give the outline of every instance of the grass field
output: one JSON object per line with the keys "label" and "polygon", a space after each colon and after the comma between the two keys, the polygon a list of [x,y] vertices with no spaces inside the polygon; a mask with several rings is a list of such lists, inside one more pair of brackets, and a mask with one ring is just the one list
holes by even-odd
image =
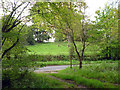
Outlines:
{"label": "grass field", "polygon": [[[34,45],[30,45],[26,47],[32,52],[29,52],[29,54],[33,54],[44,55],[69,55],[69,51],[68,44],[67,42],[56,42],[52,43],[53,42],[49,43],[41,43]],[[99,47],[95,45],[90,45],[86,48],[85,53],[85,55],[95,55],[101,52],[99,50],[98,51]],[[81,43],[80,42],[76,42],[76,43],[78,47],[79,50],[81,47]]]}
{"label": "grass field", "polygon": [[57,77],[58,77],[62,79],[69,79],[74,81],[78,84],[81,84],[89,87],[96,88],[113,88],[118,87],[118,80],[119,82],[118,77],[118,61],[110,62],[104,61],[104,62],[97,64],[93,63],[95,64],[83,65],[83,68],[79,70],[77,66],[72,69],[68,68],[59,72],[60,73],[54,74],[50,74]]}
{"label": "grass field", "polygon": [[31,45],[27,46],[28,49],[32,51],[31,53],[30,51],[30,54],[34,54],[35,52],[35,54],[44,55],[68,55],[69,54],[69,50],[67,46],[67,43],[39,43],[41,44]]}

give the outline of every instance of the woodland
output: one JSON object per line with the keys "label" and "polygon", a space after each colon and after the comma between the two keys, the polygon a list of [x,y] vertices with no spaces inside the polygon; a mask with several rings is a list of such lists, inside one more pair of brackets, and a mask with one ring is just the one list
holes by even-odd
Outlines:
{"label": "woodland", "polygon": [[[20,0],[12,2],[5,0],[1,0],[0,3],[3,15],[0,19],[1,24],[0,25],[1,30],[0,34],[1,40],[0,38],[1,44],[0,46],[1,52],[0,66],[2,86],[3,89],[14,88],[119,88],[119,76],[118,69],[119,71],[120,49],[119,28],[120,12],[120,8],[118,4],[118,1],[114,1],[110,4],[105,4],[105,8],[96,10],[95,20],[93,22],[90,18],[86,13],[86,9],[88,8],[86,1],[76,2],[36,2],[33,0],[27,2]],[[53,73],[39,72],[40,73],[33,72],[38,68],[46,67],[51,66],[64,65],[70,65],[66,69],[55,71],[57,73]],[[49,42],[50,38],[54,38],[54,42]],[[26,24],[29,22],[33,23],[30,25]]]}

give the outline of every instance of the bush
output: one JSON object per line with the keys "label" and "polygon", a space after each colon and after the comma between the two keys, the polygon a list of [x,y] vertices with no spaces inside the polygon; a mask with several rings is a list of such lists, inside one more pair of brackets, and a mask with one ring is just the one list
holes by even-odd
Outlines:
{"label": "bush", "polygon": [[56,61],[65,60],[69,60],[69,56],[65,55],[29,55],[28,58],[29,58],[33,61],[44,61],[42,62],[49,61]]}
{"label": "bush", "polygon": [[[30,74],[34,69],[34,68],[38,66],[35,65],[36,63],[31,61],[34,60],[30,58],[32,57],[22,55],[20,56],[15,59],[13,58],[15,57],[11,57],[9,61],[7,58],[3,58],[2,61],[2,79],[3,89],[8,88],[25,88],[23,87],[27,88],[31,86],[29,85],[32,85],[32,82],[30,81],[32,77],[31,78]],[[40,67],[44,66],[43,64],[39,64]],[[32,62],[32,64],[30,63]]]}
{"label": "bush", "polygon": [[35,41],[33,35],[33,31],[29,31],[29,33],[27,35],[27,39],[26,40],[29,45],[35,45]]}

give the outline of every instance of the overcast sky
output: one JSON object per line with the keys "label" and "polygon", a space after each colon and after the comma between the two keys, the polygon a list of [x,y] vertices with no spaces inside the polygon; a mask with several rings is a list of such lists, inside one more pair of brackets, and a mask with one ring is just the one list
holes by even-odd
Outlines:
{"label": "overcast sky", "polygon": [[88,7],[87,11],[87,15],[89,15],[91,20],[95,20],[94,15],[95,17],[95,11],[99,9],[100,6],[102,10],[104,8],[106,3],[110,3],[115,0],[85,0],[86,4],[87,2]]}

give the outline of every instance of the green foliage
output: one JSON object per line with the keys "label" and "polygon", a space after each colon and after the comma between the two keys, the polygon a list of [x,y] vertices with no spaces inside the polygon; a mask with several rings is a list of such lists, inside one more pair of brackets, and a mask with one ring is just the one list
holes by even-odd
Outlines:
{"label": "green foliage", "polygon": [[27,35],[27,37],[26,41],[27,41],[29,45],[35,45],[35,41],[33,35],[33,31],[30,30]]}
{"label": "green foliage", "polygon": [[[81,42],[77,42],[78,49],[81,50],[83,46],[82,43],[85,42],[86,44],[95,43],[90,45],[90,46],[86,48],[84,60],[97,60],[101,58],[112,59],[120,59],[119,53],[118,26],[118,8],[111,8],[108,4],[103,10],[99,10],[95,13],[97,14],[96,19],[92,25],[89,20],[84,21],[84,15],[81,16],[82,10],[77,13],[75,7],[83,8],[83,7],[87,8],[86,3],[76,3],[76,6],[74,3],[62,2],[37,2],[30,11],[34,25],[29,27],[26,24],[24,28],[20,20],[14,18],[12,14],[17,14],[13,12],[1,19],[3,24],[2,31],[2,53],[4,56],[2,60],[2,65],[3,75],[2,73],[3,81],[3,88],[49,88],[64,87],[64,85],[57,81],[50,78],[43,74],[38,75],[30,72],[34,70],[37,67],[41,67],[47,65],[63,65],[69,64],[69,51],[68,44],[63,42],[49,43],[35,44],[35,38],[36,38],[38,42],[43,42],[43,40],[47,40],[50,38],[47,32],[52,33],[52,29],[56,31],[55,33],[56,41],[62,41],[67,39],[69,33],[74,37],[76,41],[83,41]],[[83,68],[79,70],[77,66],[72,69],[67,68],[67,69],[62,71],[57,74],[52,74],[58,77],[65,79],[70,79],[76,81],[76,83],[85,85],[89,87],[98,88],[110,87],[115,87],[115,85],[109,83],[118,83],[118,68],[117,63],[112,61],[108,62],[104,61],[89,62],[83,61],[83,64],[88,64],[87,66],[83,66]],[[73,64],[78,64],[79,61],[73,60]],[[33,46],[25,46],[26,42]],[[36,34],[36,37],[33,37],[34,34]],[[76,59],[76,53],[75,55],[74,59]],[[65,60],[63,61],[57,61],[59,60]],[[37,28],[37,33],[35,33]],[[13,9],[14,11],[14,6]]]}
{"label": "green foliage", "polygon": [[[75,71],[77,71],[73,73],[75,74],[75,73],[80,75],[84,77],[97,79],[108,82],[114,83],[118,83],[118,62],[113,61],[113,63],[112,63],[108,61],[101,61],[103,62],[95,65],[95,64],[86,65],[88,66],[85,65],[84,68],[80,70],[75,67]],[[74,69],[70,71],[70,70],[70,69],[66,69],[66,70],[65,72],[63,69],[63,73],[68,73],[69,72],[70,73],[74,71]],[[67,70],[68,70],[69,70],[68,72]],[[62,71],[61,72],[62,74]]]}
{"label": "green foliage", "polygon": [[35,38],[33,37],[34,33],[35,28],[36,30],[35,26],[31,25],[33,26],[29,26],[25,25],[23,28],[22,32],[25,34],[22,34],[22,43],[25,45],[34,45],[35,43]]}
{"label": "green foliage", "polygon": [[[9,74],[6,76],[11,76],[7,78],[3,80],[3,89],[14,88],[66,88],[71,87],[71,85],[66,83],[61,82],[57,80],[51,78],[46,75],[47,74],[42,73],[38,74],[31,72],[26,73],[22,78],[18,78],[16,76],[12,76],[14,75],[14,72],[10,71],[12,70],[7,70],[6,74]],[[12,79],[10,79],[10,77],[14,78]],[[17,78],[15,79],[14,77],[15,77]],[[17,75],[18,77],[18,74]]]}
{"label": "green foliage", "polygon": [[56,31],[54,36],[55,38],[55,42],[60,42],[65,40],[65,35],[64,35],[61,33],[60,33],[59,29],[58,31]]}
{"label": "green foliage", "polygon": [[27,41],[29,45],[35,45],[35,41],[33,37],[33,35],[30,31],[28,34],[28,36],[26,40]]}
{"label": "green foliage", "polygon": [[[34,63],[30,57],[25,54],[23,55],[23,54],[16,57],[18,58],[11,57],[8,61],[8,59],[4,57],[2,60],[2,73],[3,71],[2,76],[3,88],[22,88],[31,87],[28,85],[33,83],[31,82],[32,83],[27,83],[31,81],[31,76],[29,76],[29,73],[33,71],[36,67],[41,67],[45,66],[43,64],[39,64],[39,66],[37,66],[35,62]],[[32,65],[31,63],[32,61]]]}
{"label": "green foliage", "polygon": [[118,42],[119,44],[118,37],[118,9],[114,7],[111,5],[106,5],[104,9],[102,10],[100,10],[96,11],[97,16],[96,18],[95,29],[98,31],[95,31],[99,33],[99,32],[102,34],[98,34],[99,36],[96,35],[96,33],[94,33],[94,38],[97,37],[99,38],[98,43],[99,41],[99,46],[101,47],[102,51],[101,53],[105,55],[103,56],[108,59],[118,59],[120,58],[118,54],[117,55],[117,51],[119,54],[118,48],[119,50],[119,47]]}
{"label": "green foliage", "polygon": [[[25,53],[27,49],[23,46],[23,42],[25,42],[21,39],[23,39],[26,31],[22,31],[23,24],[19,25],[16,26],[18,27],[15,27],[8,32],[6,31],[2,31],[2,55],[5,54],[8,59],[10,59],[10,55],[17,55],[21,53]],[[10,17],[10,21],[12,19],[11,23],[9,27],[6,27],[9,29],[15,20],[14,17]],[[8,21],[5,21],[9,19],[2,19],[3,24],[6,24],[7,22]],[[5,17],[5,18],[9,18],[9,15],[8,15],[6,16]],[[4,27],[5,26],[1,27],[4,28]],[[6,28],[5,30],[7,30]]]}
{"label": "green foliage", "polygon": [[[52,43],[43,43],[34,45],[30,45],[26,46],[31,52],[27,52],[31,55],[37,55],[32,57],[37,57],[37,56],[41,58],[44,58],[44,61],[49,60],[68,60],[69,58],[69,52],[68,43],[66,42],[54,42]],[[104,55],[100,55],[101,50],[100,50],[99,46],[98,46],[94,44],[90,44],[86,49],[84,56],[84,60],[98,60],[104,57],[102,56]],[[76,42],[76,43],[78,47],[78,49],[81,49],[82,45],[81,42]],[[79,58],[77,56],[75,53],[73,56],[73,60],[74,58],[75,60]]]}
{"label": "green foliage", "polygon": [[50,37],[46,31],[45,30],[41,30],[36,32],[38,34],[35,34],[35,38],[37,38],[37,42],[39,43],[40,42],[44,42],[42,41],[50,39]]}

